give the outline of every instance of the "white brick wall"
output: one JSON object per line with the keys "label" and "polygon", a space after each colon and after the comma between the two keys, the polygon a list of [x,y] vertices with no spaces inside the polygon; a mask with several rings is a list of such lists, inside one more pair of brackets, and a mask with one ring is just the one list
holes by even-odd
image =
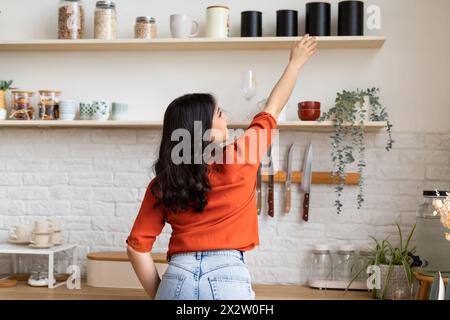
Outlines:
{"label": "white brick wall", "polygon": [[[2,129],[0,136],[0,242],[6,241],[8,228],[17,223],[28,222],[47,216],[59,217],[63,222],[65,240],[80,245],[82,267],[85,272],[85,255],[90,251],[125,250],[125,240],[140,206],[147,185],[152,176],[151,167],[157,155],[160,132],[152,130],[45,129]],[[272,283],[303,284],[308,280],[310,251],[315,244],[326,242],[334,245],[350,243],[359,247],[371,244],[370,235],[383,238],[397,233],[393,225],[397,221],[408,231],[415,222],[415,213],[423,189],[450,188],[450,134],[422,134],[401,132],[395,134],[395,148],[389,153],[385,153],[385,133],[368,133],[367,140],[366,201],[361,212],[356,209],[357,187],[346,188],[343,200],[345,207],[343,214],[337,216],[333,203],[335,199],[334,186],[312,185],[310,221],[305,224],[301,219],[300,210],[302,198],[297,185],[293,187],[292,210],[289,215],[282,214],[283,202],[283,185],[277,185],[275,190],[276,204],[275,218],[271,219],[266,215],[260,216],[260,246],[246,255],[255,283]],[[283,170],[288,146],[295,141],[305,147],[310,140],[315,144],[314,171],[327,171],[331,169],[329,157],[329,133],[282,132],[280,138],[280,152],[278,168]],[[171,230],[167,225],[155,244],[155,251],[166,252]],[[0,257],[0,273],[8,271],[10,265],[7,257]],[[299,152],[295,157],[294,170],[300,170],[303,153]]]}

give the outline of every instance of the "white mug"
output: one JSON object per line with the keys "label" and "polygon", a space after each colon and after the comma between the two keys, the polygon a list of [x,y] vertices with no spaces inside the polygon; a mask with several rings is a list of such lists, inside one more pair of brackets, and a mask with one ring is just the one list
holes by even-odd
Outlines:
{"label": "white mug", "polygon": [[49,222],[45,220],[41,220],[43,221],[35,221],[34,224],[34,233],[41,234],[46,233],[50,233],[52,230]]}
{"label": "white mug", "polygon": [[55,232],[51,234],[50,239],[50,243],[54,245],[60,244],[61,243],[63,239],[62,238],[61,232]]}
{"label": "white mug", "polygon": [[61,230],[61,224],[59,220],[52,218],[47,219],[47,220],[49,224],[49,229],[56,232]]}
{"label": "white mug", "polygon": [[170,16],[170,27],[171,33],[173,38],[185,38],[194,37],[198,35],[199,31],[199,25],[197,21],[192,20],[192,18],[185,14],[175,14]]}
{"label": "white mug", "polygon": [[229,8],[225,6],[211,6],[207,8],[206,27],[206,38],[228,38],[229,34],[230,24],[230,17]]}
{"label": "white mug", "polygon": [[36,246],[41,247],[50,245],[50,239],[51,235],[49,234],[40,234],[32,233],[31,241],[30,242]]}
{"label": "white mug", "polygon": [[15,241],[22,242],[29,242],[30,240],[32,230],[32,226],[31,225],[19,224],[20,225],[15,225],[10,231],[9,235],[10,239]]}

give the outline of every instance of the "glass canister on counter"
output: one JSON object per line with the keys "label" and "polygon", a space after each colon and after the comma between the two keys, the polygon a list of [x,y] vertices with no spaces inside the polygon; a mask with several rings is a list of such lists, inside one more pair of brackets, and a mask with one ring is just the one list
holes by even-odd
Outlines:
{"label": "glass canister on counter", "polygon": [[136,18],[135,31],[135,38],[138,39],[153,39],[157,37],[157,29],[156,22],[155,18],[147,16],[141,16]]}
{"label": "glass canister on counter", "polygon": [[117,38],[117,17],[116,6],[113,1],[97,1],[96,4],[94,28],[94,38],[97,39],[109,40]]}
{"label": "glass canister on counter", "polygon": [[359,273],[357,280],[363,282],[365,282],[369,276],[367,272],[367,267],[373,264],[375,259],[375,252],[370,248],[365,248],[360,250],[358,255],[359,259],[358,261],[359,267],[358,271]]}
{"label": "glass canister on counter", "polygon": [[58,39],[81,39],[84,37],[85,27],[85,13],[83,4],[81,0],[60,0],[58,19]]}
{"label": "glass canister on counter", "polygon": [[350,245],[340,245],[338,249],[336,256],[336,260],[334,268],[335,270],[335,280],[342,281],[351,282],[358,273],[360,271],[359,266],[358,259],[355,253],[354,247]]}
{"label": "glass canister on counter", "polygon": [[333,261],[332,256],[330,250],[330,246],[325,244],[320,244],[315,246],[312,255],[310,273],[310,277],[309,282],[310,286],[320,288],[327,288],[326,282],[333,280],[333,271],[332,267],[333,265]]}
{"label": "glass canister on counter", "polygon": [[423,264],[422,271],[427,272],[434,273],[438,271],[447,273],[450,272],[450,241],[446,238],[450,236],[450,230],[447,226],[446,221],[441,221],[441,216],[435,213],[436,210],[433,205],[433,201],[437,199],[444,200],[448,191],[438,191],[439,197],[435,191],[426,189],[423,193],[423,200],[419,205],[416,214],[416,231],[415,235],[417,252]]}
{"label": "glass canister on counter", "polygon": [[16,90],[12,92],[12,106],[10,115],[10,119],[17,120],[33,120],[34,114],[34,109],[32,105],[31,100],[34,95],[34,92],[30,91]]}
{"label": "glass canister on counter", "polygon": [[59,119],[59,112],[60,114],[59,108],[60,98],[61,92],[52,90],[39,90],[40,99],[38,105],[38,118],[41,120],[55,120]]}

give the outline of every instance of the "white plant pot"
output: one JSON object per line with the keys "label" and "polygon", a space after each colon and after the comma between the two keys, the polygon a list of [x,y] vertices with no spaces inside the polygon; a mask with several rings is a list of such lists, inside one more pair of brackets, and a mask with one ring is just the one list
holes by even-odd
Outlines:
{"label": "white plant pot", "polygon": [[3,108],[0,108],[0,121],[2,120],[6,120],[7,116],[7,110]]}

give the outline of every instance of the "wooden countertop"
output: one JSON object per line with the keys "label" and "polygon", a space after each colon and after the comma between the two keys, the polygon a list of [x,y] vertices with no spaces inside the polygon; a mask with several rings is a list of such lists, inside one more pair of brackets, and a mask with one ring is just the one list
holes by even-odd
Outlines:
{"label": "wooden countertop", "polygon": [[[88,287],[83,280],[81,290],[69,290],[64,286],[53,289],[49,289],[45,287],[30,287],[24,282],[19,282],[16,287],[8,288],[0,288],[0,300],[92,300],[99,300],[103,299],[110,300],[143,300],[148,299],[144,291],[140,289],[123,289],[101,288]],[[256,300],[368,300],[372,298],[368,292],[354,291],[347,292],[335,290],[318,290],[303,286],[265,285],[260,285],[254,284],[253,288],[256,294]]]}

